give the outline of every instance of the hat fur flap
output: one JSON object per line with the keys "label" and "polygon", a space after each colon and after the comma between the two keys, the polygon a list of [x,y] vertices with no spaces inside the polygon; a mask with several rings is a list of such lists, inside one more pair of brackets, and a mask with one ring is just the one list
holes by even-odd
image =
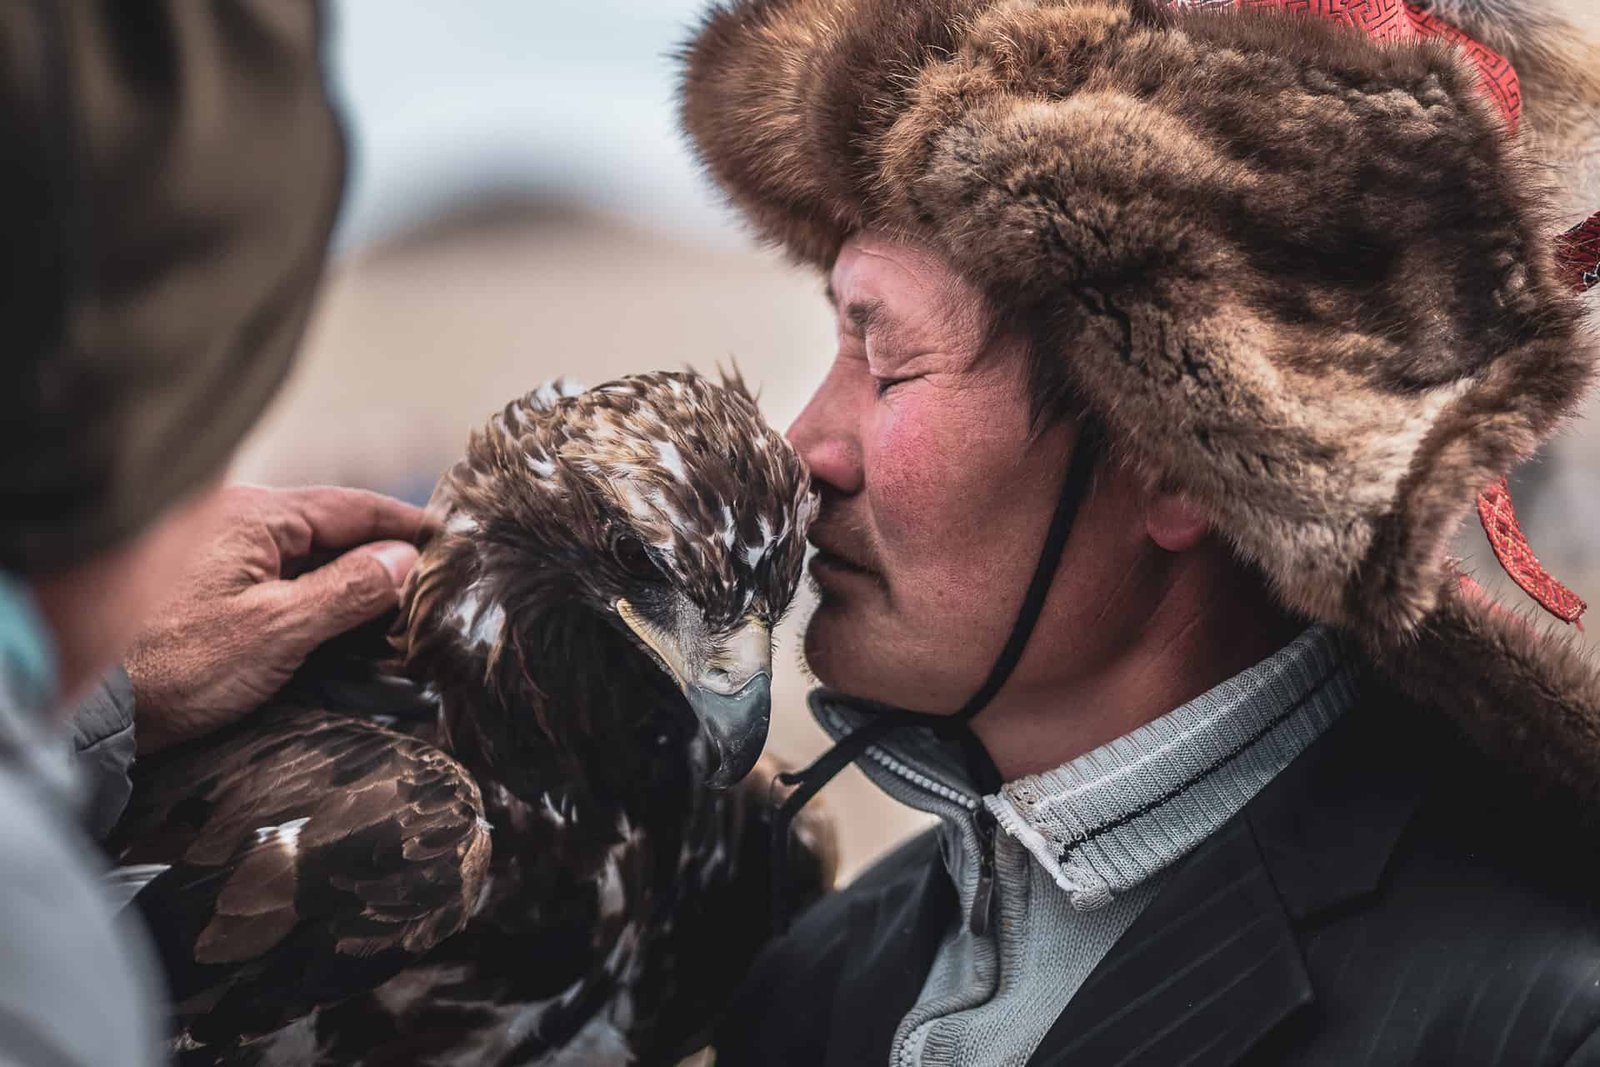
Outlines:
{"label": "hat fur flap", "polygon": [[[1286,608],[1350,632],[1383,664],[1444,686],[1431,700],[1484,718],[1469,734],[1525,737],[1506,709],[1523,705],[1589,745],[1559,778],[1600,780],[1600,688],[1577,653],[1461,599],[1446,551],[1477,494],[1529,455],[1578,404],[1595,367],[1579,301],[1555,275],[1549,248],[1557,214],[1543,167],[1532,162],[1453,46],[1436,40],[1377,43],[1343,26],[1274,11],[1161,7],[1143,0],[740,0],[714,10],[684,53],[683,122],[707,170],[763,238],[826,270],[848,236],[866,230],[928,243],[985,292],[1002,317],[1057,354],[1067,385],[1104,425],[1119,457],[1202,505],[1242,557],[1257,564]],[[1449,697],[1461,680],[1483,683],[1479,695]],[[1505,7],[1505,0],[1452,0],[1456,7]]]}

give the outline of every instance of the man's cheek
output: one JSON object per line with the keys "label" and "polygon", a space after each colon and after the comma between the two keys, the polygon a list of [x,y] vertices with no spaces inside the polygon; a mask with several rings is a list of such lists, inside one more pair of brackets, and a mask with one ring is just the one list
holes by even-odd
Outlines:
{"label": "man's cheek", "polygon": [[959,479],[963,470],[958,441],[941,427],[920,404],[909,402],[880,420],[869,462],[868,484],[873,496],[873,512],[880,535],[899,543],[924,541],[946,520],[960,492]]}
{"label": "man's cheek", "polygon": [[928,480],[944,486],[964,481],[968,486],[988,484],[990,472],[1000,466],[1009,466],[1027,446],[1026,423],[1019,434],[1012,429],[1010,413],[981,394],[970,397],[952,397],[948,391],[929,388],[906,398],[898,408],[879,420],[875,438],[886,468],[894,470],[899,478]]}

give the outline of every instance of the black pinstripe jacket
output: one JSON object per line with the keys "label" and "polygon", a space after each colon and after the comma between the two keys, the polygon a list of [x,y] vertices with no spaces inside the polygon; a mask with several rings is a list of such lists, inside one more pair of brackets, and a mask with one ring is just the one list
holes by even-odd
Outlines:
{"label": "black pinstripe jacket", "polygon": [[[1082,1067],[1187,1064],[1412,1064],[1473,1065],[1600,1064],[1600,869],[1593,837],[1562,804],[1544,801],[1420,713],[1391,699],[1368,696],[1229,822],[1175,868],[1161,892],[1095,970],[1051,1028],[1030,1063]],[[886,1063],[895,1026],[916,1000],[942,933],[957,921],[954,894],[930,833],[902,847],[849,887],[815,906],[758,961],[718,1036],[718,1065],[856,1065]]]}

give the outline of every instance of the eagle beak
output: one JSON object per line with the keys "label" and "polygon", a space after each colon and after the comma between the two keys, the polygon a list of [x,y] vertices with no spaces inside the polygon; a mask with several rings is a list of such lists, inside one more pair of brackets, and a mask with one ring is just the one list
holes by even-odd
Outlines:
{"label": "eagle beak", "polygon": [[756,764],[766,741],[770,715],[771,674],[763,672],[752,676],[736,692],[725,694],[705,686],[690,686],[685,694],[711,744],[717,763],[706,778],[706,784],[713,789],[726,789],[743,779]]}
{"label": "eagle beak", "polygon": [[707,786],[723,790],[738,782],[754,767],[766,742],[771,708],[771,634],[765,622],[749,617],[726,633],[686,643],[709,648],[709,653],[697,654],[647,621],[625,599],[616,601],[617,614],[671,673],[697,718],[716,762],[708,769]]}

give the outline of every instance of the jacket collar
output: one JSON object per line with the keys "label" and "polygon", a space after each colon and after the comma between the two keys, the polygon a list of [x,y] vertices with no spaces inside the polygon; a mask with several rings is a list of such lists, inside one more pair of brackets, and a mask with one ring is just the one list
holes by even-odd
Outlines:
{"label": "jacket collar", "polygon": [[1368,699],[1339,722],[1222,829],[1174,869],[1159,895],[1095,970],[1047,1034],[1031,1061],[1035,1064],[1094,1062],[1227,1064],[1235,1062],[1271,1031],[1315,1001],[1316,995],[1301,954],[1297,929],[1329,909],[1352,906],[1375,891],[1397,840],[1414,813],[1422,788],[1415,765],[1407,765],[1389,717]]}
{"label": "jacket collar", "polygon": [[1220,828],[1356,701],[1356,686],[1348,658],[1335,631],[1315,624],[1275,653],[1162,716],[1055,769],[1006,783],[997,795],[984,798],[1002,829],[1020,842],[1079,908],[1091,908],[1160,874]]}
{"label": "jacket collar", "polygon": [[1288,1017],[1316,999],[1294,932],[1244,818],[1237,818],[1210,839],[1181,866],[1156,898],[1085,982],[1047,1034],[1029,1063],[1230,1064]]}
{"label": "jacket collar", "polygon": [[1373,682],[1364,682],[1366,698],[1244,811],[1265,864],[1289,914],[1298,922],[1309,922],[1321,914],[1374,894],[1394,848],[1416,809],[1429,778],[1425,767],[1419,766],[1417,755],[1425,746],[1419,735],[1426,726],[1419,709],[1393,706],[1397,701]]}
{"label": "jacket collar", "polygon": [[[1111,894],[1127,891],[1163,870],[1216,831],[1291,760],[1355,702],[1357,689],[1342,640],[1326,626],[1311,626],[1278,652],[1163,716],[1056,769],[1008,782],[998,794],[982,797],[969,780],[960,753],[927,728],[902,727],[868,748],[857,764],[890,797],[944,821],[947,866],[964,908],[970,908],[980,846],[971,818],[981,804],[1080,907],[1094,907]],[[821,688],[811,695],[811,711],[821,727],[837,741],[869,720],[849,699]],[[1168,803],[1185,798],[1199,798],[1188,804]]]}

